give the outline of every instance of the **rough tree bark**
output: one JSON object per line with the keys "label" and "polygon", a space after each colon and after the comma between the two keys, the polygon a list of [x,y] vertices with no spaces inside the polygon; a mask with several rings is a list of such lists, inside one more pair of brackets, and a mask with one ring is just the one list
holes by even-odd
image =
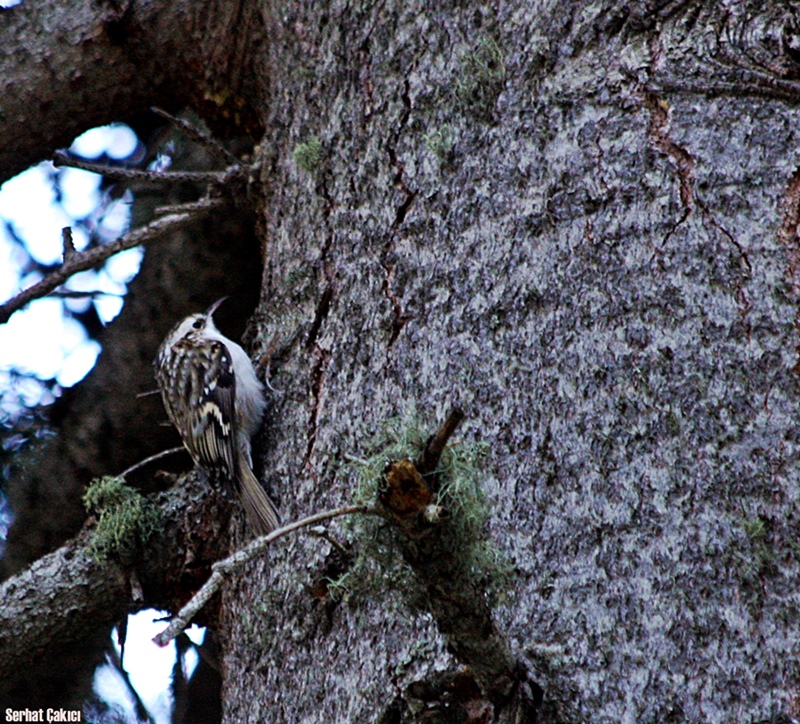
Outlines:
{"label": "rough tree bark", "polygon": [[[347,502],[354,486],[343,455],[360,454],[380,422],[414,404],[434,429],[454,401],[468,413],[460,435],[489,442],[485,487],[493,506],[490,534],[513,557],[518,575],[512,604],[494,611],[498,628],[544,690],[544,721],[781,721],[800,714],[800,673],[794,651],[799,629],[797,376],[800,279],[797,22],[788,2],[517,2],[429,7],[416,3],[274,3],[259,5],[269,46],[253,42],[251,104],[265,131],[259,226],[265,267],[254,345],[263,351],[277,333],[269,414],[261,442],[264,477],[287,519]],[[272,553],[225,591],[220,621],[226,721],[398,721],[420,705],[418,685],[458,666],[429,616],[405,609],[402,597],[337,605],[315,594],[333,549],[317,538],[298,538]]]}

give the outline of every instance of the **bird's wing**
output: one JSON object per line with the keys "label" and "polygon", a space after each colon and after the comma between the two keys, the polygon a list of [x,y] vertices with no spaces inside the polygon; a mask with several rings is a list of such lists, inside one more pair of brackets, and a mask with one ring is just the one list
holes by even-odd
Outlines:
{"label": "bird's wing", "polygon": [[194,387],[191,397],[198,401],[190,407],[187,422],[192,434],[185,443],[195,461],[209,473],[221,473],[230,481],[235,480],[236,464],[235,380],[230,353],[223,343],[215,341],[210,344],[208,358],[203,366],[196,369],[192,377]]}

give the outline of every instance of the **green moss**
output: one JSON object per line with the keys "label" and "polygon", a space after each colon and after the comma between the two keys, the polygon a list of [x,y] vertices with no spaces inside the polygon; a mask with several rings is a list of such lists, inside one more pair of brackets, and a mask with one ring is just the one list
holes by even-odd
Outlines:
{"label": "green moss", "polygon": [[742,528],[749,541],[749,546],[738,546],[731,552],[731,557],[739,571],[741,596],[754,616],[759,616],[764,603],[764,579],[775,574],[776,555],[770,538],[768,521],[760,517],[744,518],[741,522]]}
{"label": "green moss", "polygon": [[307,141],[296,146],[293,152],[293,157],[298,166],[307,172],[312,172],[319,164],[323,156],[323,148],[320,140],[316,137],[312,137]]}
{"label": "green moss", "polygon": [[676,414],[671,409],[667,413],[665,420],[667,434],[671,437],[675,437],[679,435],[681,430],[681,426],[680,421]]}
{"label": "green moss", "polygon": [[88,511],[95,514],[98,520],[89,549],[91,556],[100,562],[116,559],[124,564],[132,563],[143,545],[161,525],[161,511],[132,488],[126,485],[121,478],[106,476],[92,482],[84,494],[83,502]]}
{"label": "green moss", "polygon": [[768,532],[767,525],[764,519],[759,517],[752,519],[747,519],[743,521],[743,527],[750,540],[752,549],[753,557],[752,565],[758,576],[762,576],[768,574],[774,566],[775,558],[775,554],[768,537]]}
{"label": "green moss", "polygon": [[312,80],[317,78],[317,72],[315,68],[311,67],[303,66],[295,68],[294,73],[295,77],[304,80]]}
{"label": "green moss", "polygon": [[455,84],[455,96],[462,108],[480,116],[490,115],[505,80],[506,70],[502,52],[494,39],[485,37],[472,49],[461,56],[460,74]]}
{"label": "green moss", "polygon": [[[513,569],[506,555],[488,537],[486,526],[490,511],[481,486],[484,475],[482,463],[487,451],[486,445],[462,442],[447,446],[442,455],[437,472],[440,486],[432,503],[445,509],[445,519],[438,524],[445,553],[453,560],[454,574],[486,589],[497,602],[509,587]],[[353,594],[373,594],[386,587],[402,592],[412,607],[420,604],[424,594],[413,570],[403,558],[397,530],[391,523],[375,516],[356,516],[350,520],[361,548],[352,567],[344,576],[330,583],[331,593],[345,598]],[[370,446],[370,453],[362,463],[357,465],[359,480],[354,501],[361,505],[374,505],[383,484],[383,476],[388,462],[405,459],[416,460],[424,449],[430,432],[413,410],[403,417],[390,419],[383,425]]]}
{"label": "green moss", "polygon": [[751,541],[759,541],[766,538],[766,527],[764,521],[760,518],[756,518],[743,521],[743,527]]}
{"label": "green moss", "polygon": [[452,131],[448,125],[444,125],[439,128],[424,136],[425,145],[428,150],[435,155],[442,161],[446,161],[450,160],[453,154],[453,149],[454,143]]}

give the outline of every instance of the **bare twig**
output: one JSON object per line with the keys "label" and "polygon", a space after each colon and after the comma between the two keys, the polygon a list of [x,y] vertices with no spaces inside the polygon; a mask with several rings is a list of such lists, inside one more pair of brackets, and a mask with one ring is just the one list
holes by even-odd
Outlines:
{"label": "bare twig", "polygon": [[152,171],[112,166],[90,162],[67,154],[58,150],[54,155],[54,165],[59,166],[66,166],[73,167],[99,174],[116,181],[132,181],[156,184],[180,182],[184,181],[201,182],[223,182],[227,171]]}
{"label": "bare twig", "polygon": [[65,262],[71,259],[76,252],[73,240],[71,227],[63,227],[62,232],[63,260]]}
{"label": "bare twig", "polygon": [[88,290],[84,291],[70,290],[56,290],[49,293],[52,296],[67,299],[78,299],[93,298],[109,296],[119,297],[121,294],[98,290]]}
{"label": "bare twig", "polygon": [[344,453],[343,458],[348,462],[360,465],[365,467],[369,465],[368,461],[364,459],[349,453]]}
{"label": "bare twig", "polygon": [[185,120],[174,116],[164,110],[157,107],[152,107],[151,111],[156,114],[169,121],[192,140],[216,153],[229,165],[239,164],[239,159],[232,153],[215,139],[204,132],[191,123]]}
{"label": "bare twig", "polygon": [[14,297],[0,306],[0,324],[7,322],[13,313],[23,307],[31,301],[45,296],[62,284],[75,273],[96,267],[110,257],[124,250],[158,240],[197,219],[200,215],[224,206],[229,202],[223,198],[205,198],[198,201],[185,204],[183,210],[158,219],[143,227],[130,232],[111,243],[74,253],[62,266],[32,286],[25,289]]}
{"label": "bare twig", "polygon": [[161,452],[148,457],[136,463],[121,473],[120,473],[118,477],[123,478],[138,469],[154,461],[179,452],[185,451],[184,446],[179,446]]}
{"label": "bare twig", "polygon": [[197,613],[213,596],[220,588],[226,578],[263,553],[272,542],[294,531],[332,518],[359,513],[376,513],[366,506],[349,506],[316,514],[283,526],[266,535],[255,539],[242,549],[223,560],[213,564],[211,577],[172,620],[166,629],[154,637],[153,641],[161,647],[183,632]]}
{"label": "bare twig", "polygon": [[168,214],[181,213],[186,204],[172,204],[168,205],[159,206],[154,208],[153,212],[155,216],[163,216]]}

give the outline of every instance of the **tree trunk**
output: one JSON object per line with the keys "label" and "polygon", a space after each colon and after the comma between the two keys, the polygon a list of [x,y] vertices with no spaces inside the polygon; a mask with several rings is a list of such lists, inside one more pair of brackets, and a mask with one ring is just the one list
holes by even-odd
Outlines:
{"label": "tree trunk", "polygon": [[[788,3],[606,2],[429,6],[413,3],[263,3],[265,43],[252,40],[253,106],[265,130],[257,227],[264,249],[264,275],[253,349],[272,349],[270,406],[259,444],[264,483],[279,499],[285,521],[351,501],[356,482],[348,456],[363,456],[385,420],[414,408],[432,434],[455,403],[468,414],[456,437],[488,443],[483,485],[491,505],[490,536],[515,564],[514,595],[491,612],[523,678],[542,686],[541,721],[781,721],[800,714],[800,674],[793,648],[800,632],[796,407],[800,286],[800,172],[796,153],[797,23]],[[231,722],[410,721],[460,711],[470,722],[505,716],[502,702],[487,705],[459,680],[459,646],[448,646],[432,615],[386,578],[375,583],[385,594],[335,602],[326,583],[338,553],[326,539],[302,535],[281,543],[224,589],[220,621],[224,719]],[[329,525],[331,538],[357,549],[361,542],[340,523]]]}
{"label": "tree trunk", "polygon": [[[287,344],[272,380],[276,388],[265,460],[288,518],[347,501],[354,485],[342,455],[361,454],[380,423],[413,404],[434,430],[454,400],[469,414],[461,435],[490,443],[484,484],[492,505],[491,534],[515,561],[518,573],[514,604],[495,612],[501,628],[545,692],[545,717],[583,721],[754,720],[796,715],[798,670],[789,642],[798,636],[796,379],[797,221],[794,107],[771,95],[768,79],[796,90],[792,51],[793,26],[777,5],[754,17],[708,4],[639,2],[633,10],[595,3],[501,4],[431,10],[422,4],[275,5],[269,14],[271,101],[265,121],[266,240],[265,339],[278,330]],[[410,702],[413,682],[455,665],[431,619],[368,600],[327,610],[308,591],[331,551],[316,540],[302,540],[274,554],[230,592],[226,656],[226,717],[289,721],[371,721],[397,699]],[[322,148],[315,165],[304,154],[313,138]]]}

